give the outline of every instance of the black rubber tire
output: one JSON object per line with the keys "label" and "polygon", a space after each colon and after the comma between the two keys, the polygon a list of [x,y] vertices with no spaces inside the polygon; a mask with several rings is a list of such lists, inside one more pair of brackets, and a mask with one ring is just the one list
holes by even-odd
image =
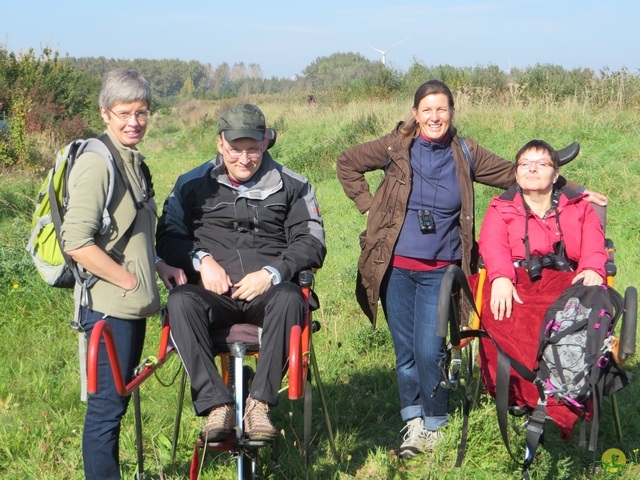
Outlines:
{"label": "black rubber tire", "polygon": [[626,288],[624,299],[624,310],[620,335],[620,341],[618,357],[621,362],[625,362],[629,357],[635,353],[637,326],[637,319],[638,299],[636,287],[631,286]]}

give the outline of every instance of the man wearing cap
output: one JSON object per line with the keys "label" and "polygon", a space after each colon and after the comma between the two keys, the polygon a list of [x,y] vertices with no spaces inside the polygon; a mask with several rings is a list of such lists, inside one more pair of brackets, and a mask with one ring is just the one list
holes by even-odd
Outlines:
{"label": "man wearing cap", "polygon": [[213,362],[215,353],[209,331],[237,323],[253,323],[262,327],[260,354],[247,403],[244,425],[245,434],[252,440],[271,440],[278,435],[269,417],[270,407],[276,403],[286,365],[290,328],[302,320],[304,303],[300,290],[290,279],[301,269],[320,267],[326,254],[323,225],[314,191],[307,179],[275,162],[267,150],[266,125],[264,115],[256,105],[242,104],[224,111],[219,118],[216,158],[180,176],[164,205],[157,231],[157,254],[170,264],[183,268],[190,283],[174,288],[170,293],[167,304],[172,327],[172,339],[190,377],[192,398],[196,415],[207,417],[200,435],[204,442],[225,440],[234,426],[233,400]]}

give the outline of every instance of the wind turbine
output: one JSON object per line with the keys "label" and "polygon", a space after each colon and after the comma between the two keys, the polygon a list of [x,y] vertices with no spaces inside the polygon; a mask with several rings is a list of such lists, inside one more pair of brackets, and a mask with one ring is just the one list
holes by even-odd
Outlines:
{"label": "wind turbine", "polygon": [[404,42],[410,38],[412,37],[408,37],[404,39],[385,50],[381,50],[377,48],[370,45],[367,45],[371,48],[375,50],[380,53],[381,53],[382,57],[382,64],[385,65],[385,57],[386,53],[396,46]]}

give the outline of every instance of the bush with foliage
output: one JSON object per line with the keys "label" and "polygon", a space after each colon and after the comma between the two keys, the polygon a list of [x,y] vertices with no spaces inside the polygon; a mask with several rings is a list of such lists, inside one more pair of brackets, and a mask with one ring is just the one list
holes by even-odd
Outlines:
{"label": "bush with foliage", "polygon": [[48,154],[54,146],[74,138],[86,135],[94,121],[90,112],[96,111],[94,94],[96,86],[96,82],[79,71],[68,66],[57,53],[46,47],[39,56],[31,49],[24,53],[15,54],[0,47],[0,102],[7,114],[8,134],[0,138],[0,165],[5,166],[17,165],[23,167],[38,165],[41,160],[37,142],[34,138],[41,138],[44,132],[49,141],[44,147]]}

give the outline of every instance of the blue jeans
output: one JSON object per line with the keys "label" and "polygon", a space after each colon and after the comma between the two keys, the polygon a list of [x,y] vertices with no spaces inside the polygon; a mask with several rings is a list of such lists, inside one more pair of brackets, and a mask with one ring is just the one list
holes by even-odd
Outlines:
{"label": "blue jeans", "polygon": [[[119,447],[120,422],[127,409],[130,396],[122,396],[117,392],[106,349],[105,342],[101,339],[98,358],[98,386],[97,393],[89,396],[83,434],[83,457],[86,480],[120,480]],[[124,378],[125,384],[132,379],[134,369],[140,362],[146,329],[146,319],[127,320],[106,316],[102,313],[81,307],[80,320],[88,341],[95,324],[102,319],[107,320],[111,327]]]}
{"label": "blue jeans", "polygon": [[439,292],[445,268],[420,272],[391,267],[382,282],[380,296],[393,341],[396,355],[396,371],[400,396],[401,414],[404,421],[423,416],[425,427],[429,430],[436,430],[447,423],[448,391],[444,388],[438,388],[434,394],[434,388],[441,380],[439,365],[445,353],[445,341],[436,336],[436,324]]}

